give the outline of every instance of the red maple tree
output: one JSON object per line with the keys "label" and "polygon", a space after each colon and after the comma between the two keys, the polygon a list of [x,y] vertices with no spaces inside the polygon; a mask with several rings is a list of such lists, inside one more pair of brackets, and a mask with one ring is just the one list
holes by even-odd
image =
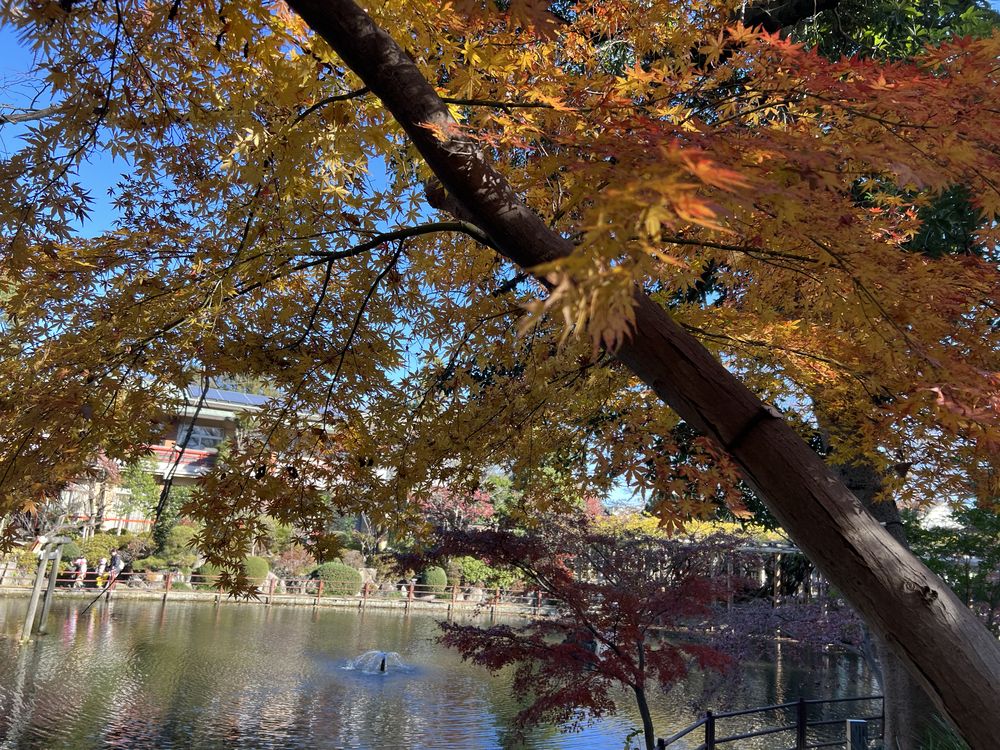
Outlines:
{"label": "red maple tree", "polygon": [[530,699],[514,721],[521,728],[545,722],[573,731],[585,720],[616,712],[617,688],[633,692],[642,721],[646,748],[654,748],[655,734],[646,693],[651,686],[668,688],[684,677],[692,667],[722,669],[730,660],[712,647],[666,637],[668,630],[711,616],[711,604],[725,594],[726,580],[710,577],[715,562],[725,554],[728,542],[717,539],[686,543],[636,531],[611,533],[598,529],[586,514],[580,513],[570,517],[548,518],[531,531],[489,530],[444,531],[431,557],[467,555],[517,571],[539,591],[553,615],[521,624],[497,624],[487,627],[443,621],[441,642],[460,651],[463,658],[493,671],[514,666],[513,691]]}

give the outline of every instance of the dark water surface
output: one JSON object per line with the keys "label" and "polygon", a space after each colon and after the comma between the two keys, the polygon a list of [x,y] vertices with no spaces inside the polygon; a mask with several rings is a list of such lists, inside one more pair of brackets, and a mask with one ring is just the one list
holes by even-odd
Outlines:
{"label": "dark water surface", "polygon": [[[437,631],[434,619],[425,615],[339,609],[201,603],[121,601],[96,605],[84,615],[82,601],[56,601],[50,620],[50,634],[20,648],[15,640],[28,599],[0,597],[0,750],[87,750],[116,747],[124,750],[340,748],[422,748],[466,750],[521,747],[555,749],[619,750],[639,720],[625,695],[620,716],[606,718],[574,734],[561,734],[551,727],[532,731],[522,745],[513,742],[509,725],[519,706],[507,679],[468,665],[433,641]],[[859,660],[840,655],[796,653],[787,648],[775,650],[771,662],[746,662],[735,703],[738,707],[771,704],[807,697],[840,697],[875,692]],[[654,722],[664,736],[693,721],[704,681],[697,677],[653,700]],[[405,669],[370,675],[344,669],[350,659],[372,649],[399,652]],[[739,749],[788,746],[771,743],[739,743]],[[707,707],[716,707],[721,700],[717,695]]]}

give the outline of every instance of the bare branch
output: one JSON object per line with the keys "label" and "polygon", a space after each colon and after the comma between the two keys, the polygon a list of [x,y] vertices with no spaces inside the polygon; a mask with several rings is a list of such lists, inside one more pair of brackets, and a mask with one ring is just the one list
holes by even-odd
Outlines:
{"label": "bare branch", "polygon": [[330,96],[320,100],[304,110],[296,117],[292,124],[296,125],[314,112],[330,104],[361,97],[369,93],[369,89],[365,86],[357,90],[341,94]]}
{"label": "bare branch", "polygon": [[64,106],[60,105],[50,106],[50,107],[35,109],[29,109],[4,113],[0,113],[0,125],[7,124],[15,124],[24,122],[40,120],[57,113],[64,111]]}

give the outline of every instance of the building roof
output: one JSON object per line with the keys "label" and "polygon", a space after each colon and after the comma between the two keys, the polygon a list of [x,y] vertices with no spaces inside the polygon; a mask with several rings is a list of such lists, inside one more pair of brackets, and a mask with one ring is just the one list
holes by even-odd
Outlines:
{"label": "building roof", "polygon": [[[254,394],[211,387],[204,390],[206,402],[210,401],[222,404],[228,404],[242,408],[259,408],[272,401],[272,397],[259,394]],[[201,399],[203,390],[199,387],[189,387],[188,392],[188,398],[197,401]]]}

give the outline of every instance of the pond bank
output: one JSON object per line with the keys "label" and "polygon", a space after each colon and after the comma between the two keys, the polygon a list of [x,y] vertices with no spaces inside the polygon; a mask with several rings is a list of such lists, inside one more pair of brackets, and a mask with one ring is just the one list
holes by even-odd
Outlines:
{"label": "pond bank", "polygon": [[[455,612],[470,615],[481,614],[493,617],[531,617],[544,616],[550,612],[548,608],[515,601],[495,601],[477,602],[427,596],[388,598],[361,595],[341,596],[297,594],[261,593],[257,599],[235,599],[219,591],[135,588],[119,585],[112,594],[112,600],[175,602],[196,602],[264,606],[287,606],[321,608],[334,608],[411,611],[448,616]],[[88,602],[99,595],[96,589],[77,590],[66,588],[56,588],[53,595],[56,600],[84,601]],[[19,597],[28,598],[31,592],[30,587],[4,586],[0,588],[0,597]]]}

